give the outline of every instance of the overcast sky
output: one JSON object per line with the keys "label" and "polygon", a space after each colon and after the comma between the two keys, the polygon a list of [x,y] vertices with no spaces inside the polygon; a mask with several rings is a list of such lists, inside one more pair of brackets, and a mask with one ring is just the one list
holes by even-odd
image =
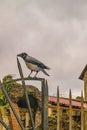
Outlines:
{"label": "overcast sky", "polygon": [[[45,76],[41,71],[38,75],[38,77],[43,77],[47,79],[49,87],[49,91],[51,95],[55,95],[56,93],[56,87],[59,86],[60,88],[60,95],[63,96],[67,96],[68,94],[69,89],[72,89],[72,92],[74,97],[78,95],[80,95],[80,93],[84,86],[83,81],[79,80],[78,78],[87,63],[87,1],[85,0],[0,0],[0,61],[0,79],[2,79],[4,75],[11,74],[16,74],[15,78],[19,77],[18,76],[18,70],[17,66],[16,57],[17,54],[22,52],[26,52],[30,55],[41,61],[45,64],[51,68],[51,70],[46,72],[50,73],[50,77]],[[27,76],[30,72],[26,67],[23,60],[21,58],[20,61],[22,65],[25,76]]]}

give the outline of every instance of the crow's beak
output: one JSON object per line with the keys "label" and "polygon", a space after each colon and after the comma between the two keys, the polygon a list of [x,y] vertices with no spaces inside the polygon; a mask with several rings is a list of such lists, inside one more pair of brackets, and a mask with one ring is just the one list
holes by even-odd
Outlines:
{"label": "crow's beak", "polygon": [[21,54],[18,54],[17,57],[21,57]]}

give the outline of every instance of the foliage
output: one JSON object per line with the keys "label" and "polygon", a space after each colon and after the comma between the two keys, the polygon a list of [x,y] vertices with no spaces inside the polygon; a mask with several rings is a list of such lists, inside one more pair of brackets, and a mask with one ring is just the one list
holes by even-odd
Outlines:
{"label": "foliage", "polygon": [[[12,75],[8,75],[3,78],[3,83],[5,83],[8,81],[10,83],[4,84],[4,86],[7,92],[9,92],[11,89],[16,83],[17,82],[10,82],[9,81],[13,80],[12,79]],[[3,106],[7,104],[7,101],[4,94],[3,93],[1,89],[0,90],[0,106]]]}
{"label": "foliage", "polygon": [[[62,114],[60,116],[60,125],[61,129],[59,130],[63,129],[64,130],[69,130],[69,111],[68,110],[66,111],[62,111]],[[49,117],[49,130],[56,130],[57,128],[57,112],[54,113],[54,111]],[[77,115],[73,118],[72,116],[72,129],[75,130],[80,130],[81,128],[81,124],[80,120],[81,122],[80,115]]]}
{"label": "foliage", "polygon": [[0,113],[3,111],[7,117],[8,115],[9,117],[9,110],[8,112],[9,105],[7,104],[3,106],[0,106]]}
{"label": "foliage", "polygon": [[51,114],[53,115],[50,115],[48,119],[49,123],[49,130],[56,130],[57,128],[57,118],[56,114]]}

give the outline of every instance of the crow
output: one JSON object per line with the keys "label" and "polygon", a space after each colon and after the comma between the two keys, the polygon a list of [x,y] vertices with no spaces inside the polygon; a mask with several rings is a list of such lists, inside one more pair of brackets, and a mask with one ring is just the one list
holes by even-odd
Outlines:
{"label": "crow", "polygon": [[36,77],[36,76],[40,70],[41,71],[46,75],[49,76],[49,74],[44,70],[47,69],[49,70],[50,68],[43,63],[36,59],[28,55],[28,54],[24,52],[17,55],[17,56],[22,58],[25,62],[25,63],[29,70],[30,68],[31,71],[28,77],[30,77],[31,74],[34,70],[36,73],[34,77]]}

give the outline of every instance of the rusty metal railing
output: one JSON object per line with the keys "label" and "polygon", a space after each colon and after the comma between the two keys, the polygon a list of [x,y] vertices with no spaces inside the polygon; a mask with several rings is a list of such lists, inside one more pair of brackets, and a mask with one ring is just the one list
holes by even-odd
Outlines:
{"label": "rusty metal railing", "polygon": [[5,128],[7,129],[5,130],[11,130],[1,118],[0,117],[0,122],[4,127]]}
{"label": "rusty metal railing", "polygon": [[[74,129],[73,126],[73,120],[72,116],[73,118],[73,113],[74,111],[79,112],[80,118],[81,118],[80,121],[80,127],[79,125],[80,128],[78,129],[83,130],[85,129],[85,126],[84,125],[86,120],[84,120],[85,116],[84,118],[85,114],[86,111],[87,113],[87,108],[85,108],[85,103],[83,97],[83,92],[81,92],[81,99],[79,100],[75,99],[74,101],[79,103],[79,106],[75,107],[77,108],[73,107],[73,103],[72,94],[71,90],[69,90],[69,98],[65,99],[68,101],[65,107],[63,103],[62,106],[60,101],[61,99],[59,93],[59,87],[57,87],[57,96],[55,96],[56,100],[56,105],[49,105],[48,107],[52,109],[52,110],[56,110],[57,112],[56,116],[57,114],[57,120],[55,117],[56,121],[56,125],[57,123],[56,128],[57,130],[64,129],[64,125],[62,128],[61,123],[61,117],[64,115],[60,114],[62,115],[59,114],[63,111],[61,110],[66,110],[67,115],[69,119],[67,119],[69,129],[68,127],[68,130],[73,130]],[[78,121],[77,125],[79,123]],[[76,125],[75,127],[77,127]],[[64,119],[63,120],[64,122]]]}
{"label": "rusty metal railing", "polygon": [[[15,79],[12,80],[4,83],[0,83],[0,87],[2,90],[2,91],[6,98],[12,110],[17,121],[20,126],[21,129],[24,130],[25,130],[25,129],[22,122],[19,117],[17,113],[12,104],[12,102],[8,95],[8,94],[4,86],[7,84],[8,84],[15,81],[21,81],[22,83],[23,88],[26,99],[27,106],[28,108],[28,112],[30,117],[32,128],[32,130],[33,130],[37,129],[35,127],[34,120],[32,114],[30,103],[29,96],[28,96],[26,87],[25,80],[30,80],[28,81],[33,80],[40,81],[42,85],[41,84],[42,92],[42,125],[41,123],[42,127],[42,130],[48,130],[48,85],[46,80],[42,78],[38,78],[26,77],[26,79],[23,75],[23,73],[21,65],[17,57],[17,63],[20,75],[21,78]],[[6,129],[6,130],[10,130],[10,128],[8,128],[6,124],[0,119],[0,121],[2,124]]]}
{"label": "rusty metal railing", "polygon": [[[2,91],[6,98],[9,104],[9,105],[11,108],[17,121],[20,126],[21,130],[25,130],[25,129],[22,122],[17,113],[14,107],[13,106],[11,99],[10,99],[6,90],[4,86],[7,84],[8,84],[15,81],[21,81],[22,83],[22,85],[26,99],[27,106],[28,110],[28,113],[30,117],[32,127],[31,130],[36,130],[33,117],[32,114],[30,103],[29,97],[27,91],[25,82],[26,80],[31,81],[37,81],[41,82],[42,102],[42,117],[41,121],[42,119],[41,127],[42,125],[42,130],[47,130],[49,129],[48,124],[48,85],[47,80],[46,80],[42,78],[38,78],[34,77],[35,78],[29,77],[24,77],[21,65],[18,58],[17,59],[17,63],[20,76],[20,78],[14,79],[10,81],[2,83],[0,81],[0,87],[2,90]],[[50,106],[50,108],[52,107],[53,109],[53,107],[57,109],[57,130],[61,129],[60,128],[60,109],[65,109],[69,111],[69,130],[72,130],[72,111],[76,109],[74,108],[72,108],[72,94],[70,89],[69,94],[69,105],[68,109],[67,107],[61,107],[59,101],[60,98],[59,93],[59,87],[57,87],[57,106]],[[84,130],[84,110],[85,112],[84,105],[83,94],[81,91],[81,104],[80,109],[76,110],[81,112],[81,130]],[[0,122],[4,127],[7,130],[11,130],[1,118],[0,117]]]}

